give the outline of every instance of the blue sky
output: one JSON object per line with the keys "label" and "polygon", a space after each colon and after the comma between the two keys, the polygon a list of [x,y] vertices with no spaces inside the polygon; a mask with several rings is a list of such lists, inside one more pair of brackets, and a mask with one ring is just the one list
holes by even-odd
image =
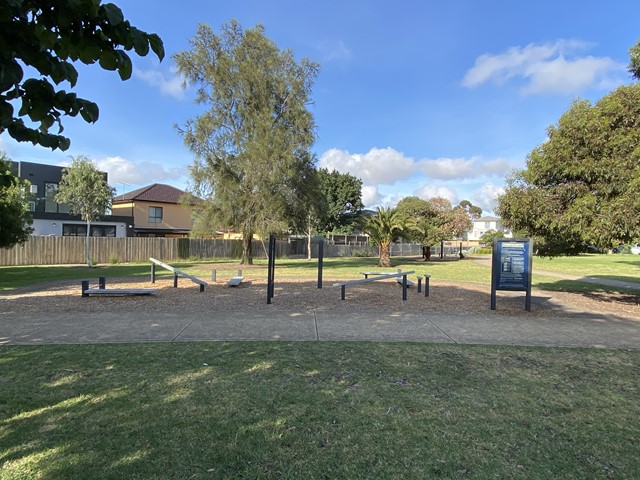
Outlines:
{"label": "blue sky", "polygon": [[364,181],[363,197],[367,207],[392,206],[403,196],[443,196],[455,203],[466,198],[489,212],[509,170],[523,167],[528,153],[546,139],[546,128],[555,122],[576,97],[594,101],[619,85],[633,81],[626,70],[629,49],[640,37],[640,2],[634,1],[417,1],[261,1],[237,0],[225,2],[115,0],[129,21],[145,31],[158,33],[163,39],[167,56],[161,64],[152,56],[141,58],[132,54],[134,76],[123,83],[115,72],[105,72],[97,66],[77,66],[80,74],[75,92],[100,106],[100,120],[91,126],[78,119],[64,118],[65,133],[73,142],[65,153],[13,142],[5,132],[0,137],[0,146],[12,159],[59,165],[69,163],[69,155],[87,155],[104,171],[119,194],[155,182],[187,188],[192,157],[174,128],[203,110],[194,103],[194,89],[182,89],[171,54],[187,49],[199,22],[216,30],[235,17],[245,29],[263,23],[266,34],[282,49],[292,49],[297,58],[308,57],[322,65],[312,93],[318,139],[313,148],[320,165],[356,175]]}

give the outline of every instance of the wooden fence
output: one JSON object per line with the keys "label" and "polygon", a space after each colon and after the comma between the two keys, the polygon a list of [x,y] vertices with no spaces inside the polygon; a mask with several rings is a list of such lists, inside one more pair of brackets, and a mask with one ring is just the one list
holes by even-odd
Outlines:
{"label": "wooden fence", "polygon": [[[168,262],[187,259],[229,258],[233,259],[240,258],[242,253],[242,240],[195,239],[183,238],[147,238],[135,237],[125,238],[91,237],[90,242],[90,252],[93,262],[99,264],[137,262],[146,262],[150,256]],[[0,266],[75,264],[86,264],[86,239],[82,237],[40,237],[32,236],[24,244],[8,249],[0,249]],[[378,247],[347,245],[333,245],[326,243],[323,254],[327,257],[378,256]],[[276,257],[307,258],[307,243],[300,241],[278,240],[276,246]],[[396,244],[392,246],[391,255],[398,256],[421,255],[420,245]],[[261,241],[253,241],[252,250],[254,258],[265,258],[267,250]],[[317,258],[317,241],[312,246],[312,256]]]}

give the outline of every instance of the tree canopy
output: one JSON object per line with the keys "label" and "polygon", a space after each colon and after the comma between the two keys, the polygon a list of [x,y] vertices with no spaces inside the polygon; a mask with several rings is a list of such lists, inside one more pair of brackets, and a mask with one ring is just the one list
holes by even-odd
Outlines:
{"label": "tree canopy", "polygon": [[348,173],[341,173],[335,170],[331,171],[322,167],[317,173],[319,201],[316,226],[318,231],[340,233],[350,233],[354,221],[364,207],[362,200],[362,180]]}
{"label": "tree canopy", "polygon": [[28,194],[29,182],[20,180],[11,173],[10,160],[4,152],[0,151],[0,248],[9,248],[17,244],[24,243],[32,231],[28,205]]}
{"label": "tree canopy", "polygon": [[[29,142],[53,149],[67,150],[71,141],[63,135],[62,116],[80,116],[90,124],[98,120],[99,110],[95,103],[59,88],[60,83],[67,82],[73,89],[78,79],[78,73],[72,62],[79,61],[85,64],[99,63],[102,69],[117,71],[123,81],[131,77],[133,65],[126,51],[134,50],[137,55],[146,56],[151,49],[161,61],[165,54],[162,40],[155,34],[149,34],[138,29],[125,20],[122,11],[112,3],[101,4],[101,0],[59,0],[54,2],[35,0],[0,1],[0,133],[5,131],[18,142]],[[39,78],[25,78],[25,67],[36,69]],[[48,133],[53,124],[58,126],[57,133]],[[32,121],[32,127],[25,123],[25,117]]]}
{"label": "tree canopy", "polygon": [[184,127],[179,128],[185,143],[195,156],[191,172],[193,180],[193,193],[204,200],[201,218],[212,226],[233,228],[242,233],[244,245],[242,263],[252,263],[251,240],[254,233],[266,234],[290,229],[301,231],[308,222],[308,216],[317,185],[313,157],[309,151],[316,137],[313,117],[307,108],[312,85],[318,71],[319,66],[306,58],[297,63],[291,51],[282,51],[266,37],[262,25],[244,31],[235,20],[222,27],[221,35],[217,35],[206,25],[199,26],[189,49],[174,56],[180,72],[189,83],[197,87],[196,102],[207,106],[207,111],[188,121]]}
{"label": "tree canopy", "polygon": [[427,200],[412,196],[403,198],[397,205],[396,210],[399,215],[413,220],[418,228],[408,231],[408,239],[422,244],[427,250],[426,260],[430,259],[430,247],[444,241],[453,239],[462,235],[471,228],[470,216],[464,208],[460,206],[453,207],[450,201],[441,197],[435,197]]}
{"label": "tree canopy", "polygon": [[511,229],[523,231],[538,238],[537,245],[540,254],[553,255],[578,253],[591,244],[605,250],[621,242],[640,238],[640,136],[640,83],[620,87],[593,104],[585,100],[575,101],[554,126],[549,127],[547,141],[533,150],[528,156],[526,168],[516,172],[508,179],[506,191],[498,200],[497,212]]}
{"label": "tree canopy", "polygon": [[628,68],[629,71],[633,76],[636,80],[640,80],[640,40],[638,43],[629,49],[630,61]]}
{"label": "tree canopy", "polygon": [[459,203],[458,207],[462,208],[469,216],[472,219],[477,219],[481,217],[483,212],[482,208],[478,206],[473,205],[469,200],[463,200]]}
{"label": "tree canopy", "polygon": [[71,166],[63,170],[62,178],[58,186],[58,191],[55,198],[56,202],[68,204],[71,214],[79,215],[87,224],[87,237],[86,242],[88,267],[92,267],[89,247],[90,229],[90,223],[97,221],[107,212],[111,205],[114,190],[107,185],[105,175],[99,171],[90,159],[85,156],[78,156],[73,159]]}

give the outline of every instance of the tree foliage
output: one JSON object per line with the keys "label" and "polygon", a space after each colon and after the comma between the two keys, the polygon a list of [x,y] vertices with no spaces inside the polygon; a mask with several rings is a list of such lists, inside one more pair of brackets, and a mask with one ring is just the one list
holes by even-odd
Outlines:
{"label": "tree foliage", "polygon": [[379,246],[379,266],[383,267],[387,267],[391,266],[390,253],[390,245],[402,237],[406,238],[415,227],[415,223],[412,219],[408,218],[389,208],[378,208],[376,215],[367,216],[364,231],[369,235],[370,239],[374,244]]}
{"label": "tree foliage", "polygon": [[547,141],[533,150],[528,157],[526,168],[516,172],[508,179],[506,191],[498,200],[497,212],[511,229],[522,231],[538,238],[537,245],[540,253],[550,255],[579,253],[591,244],[603,249],[640,237],[640,121],[640,84],[620,87],[593,104],[585,100],[576,101],[554,126],[549,127]]}
{"label": "tree foliage", "polygon": [[348,173],[341,173],[334,170],[329,173],[328,169],[323,168],[318,170],[317,174],[319,199],[316,226],[317,230],[323,232],[345,233],[345,229],[352,230],[353,223],[364,207],[362,200],[362,180]]}
{"label": "tree foliage", "polygon": [[640,40],[638,43],[629,49],[630,61],[628,68],[629,71],[633,76],[636,80],[640,80]]}
{"label": "tree foliage", "polygon": [[481,217],[483,212],[482,208],[478,206],[473,205],[469,200],[463,200],[459,203],[458,207],[462,208],[468,215],[472,219],[477,219]]}
{"label": "tree foliage", "polygon": [[504,233],[496,231],[491,228],[480,237],[479,241],[481,245],[491,248],[493,246],[493,242],[495,238],[504,238]]}
{"label": "tree foliage", "polygon": [[30,226],[31,222],[28,206],[28,194],[29,182],[22,181],[11,173],[10,161],[4,152],[0,152],[0,248],[9,248],[17,244],[23,243],[28,237],[33,230]]}
{"label": "tree foliage", "polygon": [[86,240],[87,256],[87,264],[91,268],[91,260],[89,247],[90,229],[90,224],[100,219],[111,206],[114,190],[108,186],[105,177],[86,156],[78,156],[73,159],[71,166],[63,170],[62,178],[58,186],[58,191],[55,197],[56,202],[68,204],[71,214],[79,215],[87,224],[87,236]]}
{"label": "tree foliage", "polygon": [[[99,63],[102,69],[117,71],[123,81],[131,77],[133,65],[126,51],[134,50],[140,56],[146,56],[151,49],[161,60],[164,56],[163,43],[157,35],[145,33],[130,24],[116,5],[109,3],[101,4],[101,0],[60,0],[56,1],[26,0],[0,1],[0,134],[6,130],[17,141],[37,144],[53,149],[67,150],[71,141],[62,135],[61,116],[80,116],[90,124],[98,120],[99,110],[95,103],[59,88],[60,83],[67,82],[73,89],[78,79],[78,72],[72,63],[79,61],[85,64]],[[36,69],[39,78],[25,78],[25,67]],[[55,123],[58,127],[57,134],[48,132]],[[35,125],[29,127],[24,120],[25,116]],[[18,99],[21,106],[16,110]]]}
{"label": "tree foliage", "polygon": [[407,233],[410,240],[421,243],[425,248],[426,256],[425,260],[430,260],[430,247],[444,241],[459,237],[471,228],[471,220],[466,210],[460,206],[453,207],[450,201],[441,197],[435,197],[428,200],[413,196],[402,198],[395,209],[401,216],[411,219],[418,227]]}
{"label": "tree foliage", "polygon": [[317,197],[314,161],[309,149],[315,140],[315,126],[312,114],[307,110],[312,84],[318,72],[318,65],[306,59],[296,62],[291,51],[282,51],[266,37],[262,25],[244,31],[235,20],[223,26],[219,37],[206,25],[199,26],[189,49],[173,56],[181,73],[189,83],[197,87],[197,103],[205,105],[208,111],[190,120],[179,130],[187,146],[196,155],[191,169],[194,193],[204,200],[202,217],[213,227],[232,227],[242,233],[244,243],[242,263],[252,263],[251,240],[254,233],[264,234],[289,230],[302,231],[307,224],[311,202]]}

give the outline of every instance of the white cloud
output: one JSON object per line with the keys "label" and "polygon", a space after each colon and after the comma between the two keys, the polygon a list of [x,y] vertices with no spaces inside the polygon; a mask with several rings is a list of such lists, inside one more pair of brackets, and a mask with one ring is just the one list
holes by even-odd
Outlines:
{"label": "white cloud", "polygon": [[170,73],[166,74],[158,70],[151,69],[147,70],[136,68],[134,71],[134,75],[141,80],[151,86],[160,90],[163,94],[171,96],[179,100],[185,99],[185,92],[182,86],[183,80],[181,77],[176,74],[176,69],[172,68]]}
{"label": "white cloud", "polygon": [[483,163],[479,166],[480,170],[486,175],[490,175],[503,176],[510,171],[514,167],[506,159],[502,159],[498,159],[490,160]]}
{"label": "white cloud", "polygon": [[351,59],[352,55],[351,51],[342,40],[325,40],[319,44],[317,48],[323,57],[324,61],[341,60],[347,60]]}
{"label": "white cloud", "polygon": [[482,208],[484,212],[494,211],[496,204],[496,200],[499,195],[503,194],[505,190],[502,186],[497,185],[490,182],[487,182],[481,186],[478,190],[473,193],[471,199],[472,203]]}
{"label": "white cloud", "polygon": [[110,185],[115,185],[121,183],[132,185],[147,185],[158,182],[175,181],[186,176],[188,172],[186,168],[166,168],[160,164],[145,161],[141,162],[135,162],[118,156],[99,159],[95,161],[96,166],[101,170],[107,172]]}
{"label": "white cloud", "polygon": [[485,54],[478,57],[473,67],[466,72],[462,85],[468,88],[473,88],[488,82],[500,85],[515,78],[521,78],[526,82],[521,91],[525,94],[558,93],[563,94],[575,94],[589,87],[609,88],[622,82],[621,74],[626,71],[625,65],[616,62],[608,57],[578,56],[577,53],[590,47],[589,43],[573,40],[560,40],[554,43],[530,44],[524,47],[513,47],[500,54]]}
{"label": "white cloud", "polygon": [[366,185],[362,187],[362,201],[366,208],[372,208],[378,205],[380,205],[383,200],[383,198],[376,186]]}
{"label": "white cloud", "polygon": [[457,204],[457,195],[455,191],[449,187],[430,184],[427,184],[422,187],[414,192],[414,196],[415,195],[423,199],[428,199],[436,197],[442,197],[448,199],[453,205]]}
{"label": "white cloud", "polygon": [[426,159],[419,162],[420,168],[424,174],[431,178],[435,179],[446,180],[460,178],[466,178],[472,176],[477,173],[476,168],[477,158],[466,159],[439,158],[437,159]]}
{"label": "white cloud", "polygon": [[352,154],[348,152],[336,149],[331,149],[325,152],[319,159],[319,166],[331,170],[336,170],[342,173],[349,173],[363,180],[363,183],[368,185],[391,184],[399,180],[408,178],[416,171],[413,159],[405,156],[401,153],[391,148],[372,148],[367,154]]}
{"label": "white cloud", "polygon": [[480,157],[472,157],[468,159],[462,158],[448,158],[428,159],[420,160],[416,165],[422,172],[426,176],[432,179],[443,180],[458,180],[477,177],[488,176],[501,176],[508,172],[511,167],[508,161],[503,159],[496,159],[487,161],[483,161]]}

